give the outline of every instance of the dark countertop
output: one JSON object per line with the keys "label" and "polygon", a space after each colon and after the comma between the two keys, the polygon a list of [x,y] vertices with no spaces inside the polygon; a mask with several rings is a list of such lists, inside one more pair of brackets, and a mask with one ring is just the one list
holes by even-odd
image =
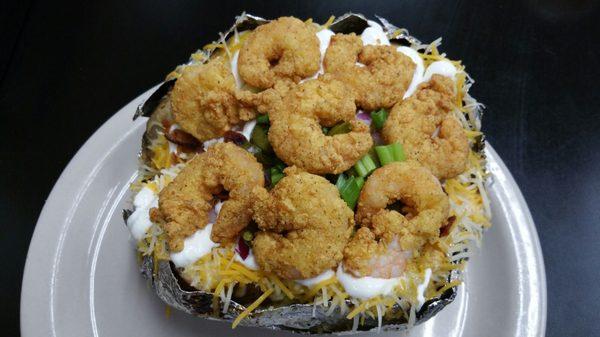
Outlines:
{"label": "dark countertop", "polygon": [[0,247],[4,261],[0,270],[2,335],[19,336],[19,307],[21,278],[29,241],[41,208],[56,179],[75,152],[98,127],[123,105],[161,80],[172,67],[186,60],[190,53],[216,37],[217,32],[227,29],[235,16],[245,11],[270,18],[289,14],[324,22],[330,14],[339,15],[350,10],[370,15],[378,14],[409,30],[425,42],[443,36],[442,50],[452,57],[462,59],[476,83],[471,93],[487,106],[483,122],[488,139],[504,160],[520,186],[534,217],[544,253],[548,284],[548,336],[600,336],[600,185],[600,89],[597,81],[600,76],[600,13],[598,1],[579,0],[527,1],[347,1],[341,2],[305,1],[226,1],[206,2],[160,1],[44,2],[26,0],[3,2],[0,6],[0,107],[1,114],[0,197]]}

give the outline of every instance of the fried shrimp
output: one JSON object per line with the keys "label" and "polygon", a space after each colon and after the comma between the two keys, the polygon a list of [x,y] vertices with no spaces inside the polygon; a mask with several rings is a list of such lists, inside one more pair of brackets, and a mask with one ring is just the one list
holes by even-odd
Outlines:
{"label": "fried shrimp", "polygon": [[282,17],[276,20],[258,27],[253,31],[240,50],[238,62],[239,74],[244,81],[252,86],[264,89],[271,88],[278,80],[289,80],[297,82],[316,73],[319,69],[320,61],[319,41],[316,35],[316,28],[293,17]]}
{"label": "fried shrimp", "polygon": [[302,279],[314,277],[329,269],[336,267],[342,259],[342,252],[350,236],[354,222],[353,213],[341,198],[336,187],[324,178],[319,176],[300,171],[293,166],[284,171],[286,175],[270,192],[263,188],[258,187],[253,190],[255,201],[253,205],[254,213],[253,217],[260,229],[253,241],[253,251],[261,270],[274,273],[283,279]]}
{"label": "fried shrimp", "polygon": [[253,110],[241,109],[235,96],[236,86],[229,62],[223,57],[218,57],[205,64],[194,65],[184,68],[182,76],[176,81],[171,94],[173,114],[176,122],[187,132],[202,141],[222,136],[227,131],[236,125],[255,117]]}
{"label": "fried shrimp", "polygon": [[[356,110],[351,94],[343,83],[330,77],[326,76],[315,80],[307,81],[293,88],[280,100],[269,109],[271,124],[269,132],[269,140],[277,156],[289,165],[295,165],[311,173],[318,174],[339,173],[348,169],[369,151],[373,143],[368,126],[355,118]],[[323,133],[321,126],[333,126],[342,122],[349,122],[352,130],[348,133],[329,136]]]}
{"label": "fried shrimp", "polygon": [[215,195],[220,193],[224,190],[229,192],[229,198],[223,204],[212,230],[211,239],[216,242],[225,243],[234,241],[240,232],[251,221],[251,192],[253,188],[264,185],[264,177],[262,167],[250,153],[231,143],[218,143],[192,159],[187,164],[171,183],[166,186],[159,194],[159,207],[152,209],[151,214],[152,220],[162,225],[167,235],[169,247],[172,252],[179,252],[183,247],[183,240],[193,234],[196,230],[204,228],[209,222],[209,214],[215,203]]}
{"label": "fried shrimp", "polygon": [[375,110],[381,108],[389,108],[401,100],[412,79],[415,69],[415,65],[409,57],[397,51],[395,47],[380,45],[376,46],[372,45],[363,46],[362,39],[354,34],[336,34],[331,39],[330,45],[324,58],[324,66],[325,72],[333,75],[348,85],[355,92],[357,105],[367,110]]}
{"label": "fried shrimp", "polygon": [[[355,220],[362,226],[344,249],[344,266],[356,275],[388,278],[399,276],[403,271],[409,258],[428,242],[438,238],[440,227],[447,222],[449,211],[449,201],[438,180],[429,170],[415,161],[407,161],[388,164],[374,171],[365,184],[360,194]],[[403,210],[406,214],[385,208],[398,200],[405,206]]]}
{"label": "fried shrimp", "polygon": [[393,108],[382,130],[383,137],[387,143],[400,142],[407,154],[407,158],[416,160],[431,170],[434,175],[441,179],[453,177],[465,171],[469,150],[467,136],[460,122],[450,113],[453,107],[454,97],[454,86],[451,79],[435,74],[430,81],[421,85],[415,94]]}

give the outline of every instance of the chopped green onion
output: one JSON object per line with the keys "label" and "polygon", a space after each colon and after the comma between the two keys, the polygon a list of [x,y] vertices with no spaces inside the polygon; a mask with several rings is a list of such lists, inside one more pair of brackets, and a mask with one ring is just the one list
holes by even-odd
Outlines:
{"label": "chopped green onion", "polygon": [[378,167],[372,157],[368,154],[367,154],[357,162],[354,166],[354,168],[359,176],[361,177],[365,177],[368,175]]}
{"label": "chopped green onion", "polygon": [[346,181],[347,180],[345,175],[343,173],[339,175],[338,176],[338,177],[335,184],[339,191],[343,187]]}
{"label": "chopped green onion", "polygon": [[259,115],[256,120],[258,124],[269,124],[269,118],[268,114],[263,114],[265,115]]}
{"label": "chopped green onion", "polygon": [[349,133],[352,129],[351,124],[347,122],[346,122],[336,125],[330,129],[327,133],[328,136],[333,136],[338,134],[342,134]]}
{"label": "chopped green onion", "polygon": [[263,125],[256,125],[252,132],[250,141],[264,152],[268,153],[272,152],[272,148],[269,142],[268,137],[268,133],[267,128]]}
{"label": "chopped green onion", "polygon": [[381,110],[371,112],[371,116],[372,122],[376,129],[378,130],[382,128],[384,124],[388,117],[388,112],[384,109],[379,109]]}
{"label": "chopped green onion", "polygon": [[273,166],[280,171],[283,172],[283,171],[286,167],[285,163],[278,158],[277,159],[274,165]]}
{"label": "chopped green onion", "polygon": [[380,167],[381,165],[379,161],[379,159],[376,151],[374,147],[372,147],[368,152],[368,154],[374,162],[377,167]]}
{"label": "chopped green onion", "polygon": [[251,242],[253,238],[253,233],[250,231],[247,230],[243,232],[242,236],[243,240],[247,242]]}
{"label": "chopped green onion", "polygon": [[254,154],[255,157],[259,163],[263,164],[264,167],[269,167],[275,165],[277,159],[274,154],[270,154],[266,153],[259,148],[257,146],[255,151]]}
{"label": "chopped green onion", "polygon": [[387,145],[391,147],[392,154],[395,161],[404,161],[407,159],[406,158],[402,145],[399,143],[394,143],[389,145]]}
{"label": "chopped green onion", "polygon": [[[353,177],[355,176],[349,178],[342,183],[338,186],[339,192],[340,190],[340,195],[350,208],[354,209],[364,182],[364,178],[360,177]],[[339,183],[339,177],[338,180]]]}
{"label": "chopped green onion", "polygon": [[271,167],[269,171],[270,175],[271,184],[271,188],[275,187],[276,184],[284,177],[284,173],[279,168],[275,167]]}
{"label": "chopped green onion", "polygon": [[403,161],[407,159],[405,155],[401,143],[394,143],[389,145],[383,146],[376,146],[375,149],[379,158],[379,160],[382,166],[392,162],[399,161]]}
{"label": "chopped green onion", "polygon": [[329,131],[329,128],[327,127],[321,127],[323,134],[327,135]]}

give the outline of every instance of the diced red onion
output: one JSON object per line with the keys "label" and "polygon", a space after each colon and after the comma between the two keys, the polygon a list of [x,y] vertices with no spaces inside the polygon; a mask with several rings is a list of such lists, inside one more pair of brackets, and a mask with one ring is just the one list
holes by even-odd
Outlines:
{"label": "diced red onion", "polygon": [[372,135],[373,141],[375,146],[376,145],[383,145],[384,143],[384,142],[380,133],[378,132],[373,132]]}
{"label": "diced red onion", "polygon": [[241,235],[238,240],[237,246],[236,246],[235,250],[242,259],[243,260],[244,260],[248,257],[249,253],[249,247],[243,239]]}
{"label": "diced red onion", "polygon": [[372,120],[369,114],[361,111],[361,112],[358,113],[356,117],[367,124],[368,125],[370,125],[372,121]]}
{"label": "diced red onion", "polygon": [[248,139],[242,134],[238,132],[229,130],[231,131],[226,131],[224,135],[224,141],[227,142],[232,142],[237,145],[240,146],[248,142]]}

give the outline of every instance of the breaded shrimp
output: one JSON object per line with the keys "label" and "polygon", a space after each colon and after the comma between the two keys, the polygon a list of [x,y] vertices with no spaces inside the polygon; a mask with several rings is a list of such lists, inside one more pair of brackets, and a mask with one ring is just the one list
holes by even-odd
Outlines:
{"label": "breaded shrimp", "polygon": [[162,225],[167,234],[169,247],[172,252],[180,251],[183,247],[183,240],[193,234],[196,230],[204,228],[209,222],[209,214],[215,203],[215,195],[220,193],[224,190],[229,192],[229,198],[223,204],[212,230],[211,239],[216,242],[224,243],[235,242],[240,231],[244,229],[251,219],[252,214],[251,205],[251,192],[254,187],[262,187],[264,183],[264,176],[261,164],[256,161],[255,157],[245,150],[231,143],[218,143],[206,149],[207,151],[192,158],[171,183],[166,186],[159,194],[159,207],[152,209],[151,214],[152,220]]}
{"label": "breaded shrimp", "polygon": [[344,250],[344,269],[358,277],[362,277],[367,276],[381,278],[388,278],[401,277],[412,254],[408,251],[402,250],[398,243],[397,236],[390,237],[388,242],[381,240],[367,227],[360,227]]}
{"label": "breaded shrimp", "polygon": [[434,175],[441,179],[451,178],[463,172],[466,167],[469,148],[467,137],[462,125],[451,113],[454,100],[454,85],[451,79],[435,74],[430,81],[421,85],[416,93],[403,102],[396,105],[391,111],[389,117],[385,123],[382,132],[383,137],[387,143],[400,142],[403,146],[408,158],[416,160],[431,170]]}
{"label": "breaded shrimp", "polygon": [[319,41],[316,35],[316,29],[311,25],[292,17],[282,17],[278,19],[257,27],[251,34],[240,50],[238,62],[239,74],[244,81],[252,86],[263,89],[271,88],[279,80],[289,80],[297,82],[316,73],[319,69],[320,61]]}
{"label": "breaded shrimp", "polygon": [[[438,180],[429,170],[415,161],[396,162],[388,164],[374,171],[366,182],[360,194],[356,215],[356,222],[362,226],[344,250],[344,266],[355,274],[361,276],[396,277],[404,268],[408,258],[428,242],[439,238],[439,228],[446,223],[449,212],[449,201]],[[397,201],[402,202],[410,214],[404,215],[397,211],[385,208]],[[389,260],[389,254],[397,258]]]}
{"label": "breaded shrimp", "polygon": [[412,79],[415,69],[415,65],[409,57],[397,51],[395,47],[390,46],[374,45],[363,46],[361,38],[353,34],[337,34],[333,36],[324,59],[324,66],[325,72],[333,75],[345,83],[355,92],[357,105],[366,110],[375,110],[381,108],[389,108],[401,100]]}
{"label": "breaded shrimp", "polygon": [[188,66],[184,68],[182,76],[177,80],[171,93],[172,108],[175,120],[180,125],[182,129],[191,134],[199,140],[203,141],[221,136],[233,126],[256,117],[253,110],[241,109],[235,96],[236,86],[229,62],[223,57],[217,57],[204,64]]}
{"label": "breaded shrimp", "polygon": [[258,187],[253,190],[255,201],[253,205],[254,218],[260,229],[253,242],[253,251],[261,270],[274,273],[283,279],[302,279],[314,277],[329,269],[336,267],[342,259],[342,252],[351,234],[354,222],[352,211],[340,197],[337,188],[324,178],[319,176],[300,171],[294,167],[285,169],[286,176],[269,193],[266,189]]}
{"label": "breaded shrimp", "polygon": [[[321,77],[315,80],[309,80],[288,91],[280,101],[269,109],[271,124],[269,132],[269,140],[277,156],[289,165],[295,165],[311,173],[320,174],[339,173],[348,169],[369,151],[373,143],[368,126],[355,118],[356,108],[353,102],[352,94],[343,83],[329,77]],[[352,130],[348,133],[328,136],[323,133],[321,126],[332,126],[341,122],[349,122]]]}
{"label": "breaded shrimp", "polygon": [[247,90],[238,90],[236,93],[236,97],[244,109],[253,110],[261,114],[271,114],[270,118],[274,117],[276,113],[284,110],[283,99],[290,91],[296,87],[295,83],[288,81],[277,81],[273,87],[257,93]]}

